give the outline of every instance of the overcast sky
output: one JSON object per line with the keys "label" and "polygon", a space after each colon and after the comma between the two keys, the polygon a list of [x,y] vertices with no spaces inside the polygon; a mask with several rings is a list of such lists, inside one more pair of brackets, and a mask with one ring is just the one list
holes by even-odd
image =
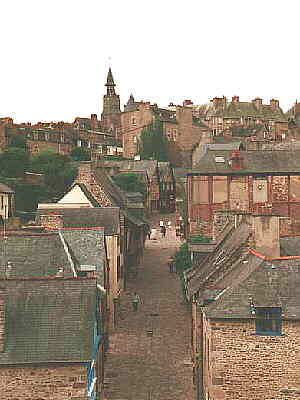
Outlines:
{"label": "overcast sky", "polygon": [[25,0],[2,0],[0,7],[1,18],[0,27],[1,47],[0,76],[0,117],[10,116],[16,121],[73,121],[76,116],[89,116],[92,112],[100,115],[109,61],[123,106],[132,92],[136,99],[167,106],[170,102],[181,104],[184,99],[190,99],[196,104],[206,103],[215,96],[227,96],[239,95],[241,101],[249,101],[258,96],[267,104],[272,97],[280,99],[280,104],[286,112],[300,96],[299,65],[299,0],[195,0],[178,1],[174,0]]}

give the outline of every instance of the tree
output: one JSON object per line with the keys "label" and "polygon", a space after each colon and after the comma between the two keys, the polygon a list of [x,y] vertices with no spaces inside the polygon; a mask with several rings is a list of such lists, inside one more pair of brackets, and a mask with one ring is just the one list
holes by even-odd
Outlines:
{"label": "tree", "polygon": [[43,173],[45,177],[45,184],[52,189],[54,194],[58,195],[62,193],[66,188],[75,178],[77,173],[77,169],[70,166],[71,159],[68,156],[59,154],[49,150],[48,150],[33,156],[31,162],[31,168],[32,172]]}
{"label": "tree", "polygon": [[75,150],[74,148],[70,154],[71,158],[76,161],[88,161],[91,159],[90,152],[86,150],[81,147],[76,147]]}
{"label": "tree", "polygon": [[147,189],[146,184],[141,180],[140,176],[134,173],[123,173],[113,177],[114,182],[123,190],[129,192],[138,192],[142,193],[145,198],[147,191]]}
{"label": "tree", "polygon": [[27,151],[21,148],[15,147],[10,147],[4,151],[0,156],[0,170],[2,175],[10,177],[20,177],[24,175],[24,173],[28,167],[30,155]]}
{"label": "tree", "polygon": [[10,139],[8,146],[10,148],[21,148],[25,150],[27,149],[27,144],[26,137],[24,137],[24,135],[19,134],[15,134],[11,136]]}
{"label": "tree", "polygon": [[156,120],[145,128],[143,130],[140,137],[140,154],[142,159],[151,159],[159,161],[167,161],[168,159],[167,145],[167,141],[163,131],[163,125],[161,121]]}

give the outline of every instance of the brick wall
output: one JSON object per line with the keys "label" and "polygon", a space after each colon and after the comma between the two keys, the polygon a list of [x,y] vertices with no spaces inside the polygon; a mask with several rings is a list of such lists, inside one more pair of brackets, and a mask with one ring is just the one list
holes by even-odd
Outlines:
{"label": "brick wall", "polygon": [[299,398],[300,388],[300,321],[283,321],[283,336],[261,336],[255,335],[255,321],[237,321],[229,320],[227,321],[208,321],[204,325],[205,333],[203,342],[204,354],[204,380],[206,393],[209,392],[210,400],[217,400],[222,399],[227,400],[283,400]]}
{"label": "brick wall", "polygon": [[86,400],[86,388],[87,382],[86,380],[87,370],[85,365],[63,365],[65,366],[46,367],[48,366],[24,367],[12,367],[0,366],[0,399],[7,400],[63,400],[67,399],[74,400]]}

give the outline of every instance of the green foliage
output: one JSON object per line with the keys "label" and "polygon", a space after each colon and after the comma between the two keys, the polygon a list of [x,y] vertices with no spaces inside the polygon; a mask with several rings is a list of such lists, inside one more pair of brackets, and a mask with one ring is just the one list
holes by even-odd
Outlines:
{"label": "green foliage", "polygon": [[163,131],[163,125],[161,121],[154,121],[153,123],[144,128],[141,134],[140,139],[140,151],[141,159],[151,159],[159,161],[168,161],[167,142],[166,138]]}
{"label": "green foliage", "polygon": [[142,193],[144,198],[147,192],[147,188],[145,184],[141,179],[139,175],[134,173],[123,173],[117,175],[113,177],[114,182],[123,190],[129,192],[138,192]]}
{"label": "green foliage", "polygon": [[80,147],[76,147],[75,150],[74,148],[70,154],[70,157],[75,161],[89,161],[91,157],[90,154],[90,152]]}
{"label": "green foliage", "polygon": [[72,182],[76,176],[77,172],[76,168],[70,166],[71,159],[67,156],[58,154],[48,150],[35,155],[32,157],[31,168],[32,172],[40,173],[44,174],[45,180],[45,185],[49,187],[54,195],[59,195],[64,192],[67,186],[72,183]]}
{"label": "green foliage", "polygon": [[0,154],[0,168],[2,176],[13,177],[18,177],[23,176],[25,172],[29,165],[29,158],[30,156],[28,152],[22,148],[14,147],[10,147]]}
{"label": "green foliage", "polygon": [[211,242],[211,238],[209,237],[204,236],[200,235],[194,235],[189,238],[190,243],[193,244],[206,244]]}
{"label": "green foliage", "polygon": [[26,150],[27,146],[26,143],[26,139],[24,136],[24,135],[19,134],[15,134],[10,137],[10,139],[8,147],[11,148],[21,148],[25,150]]}
{"label": "green foliage", "polygon": [[181,274],[187,269],[192,268],[191,253],[188,249],[188,243],[183,243],[173,257],[174,262],[176,269],[176,271],[180,274]]}

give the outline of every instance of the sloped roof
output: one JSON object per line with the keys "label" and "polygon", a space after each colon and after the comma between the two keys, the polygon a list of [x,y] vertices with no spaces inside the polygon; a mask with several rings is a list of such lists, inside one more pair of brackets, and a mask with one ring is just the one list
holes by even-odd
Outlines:
{"label": "sloped roof", "polygon": [[97,183],[99,184],[113,203],[114,206],[123,207],[126,203],[126,197],[121,189],[114,183],[112,179],[106,172],[104,168],[95,168],[93,172]]}
{"label": "sloped roof", "polygon": [[[229,162],[231,157],[231,151],[218,151],[208,150],[200,160],[196,168],[190,171],[189,174],[202,175],[206,174],[223,175],[235,175],[233,174],[242,175],[261,173],[259,174],[268,173],[278,174],[283,173],[300,173],[300,151],[292,151],[288,152],[284,151],[241,151],[240,155],[242,159],[242,169],[233,169]],[[226,162],[216,162],[215,157],[223,157]]]}
{"label": "sloped roof", "polygon": [[96,272],[97,278],[100,284],[104,286],[104,273],[106,256],[106,252],[104,240],[104,228],[100,227],[93,228],[65,228],[59,229],[67,243],[70,247],[77,260],[80,265],[91,265],[96,266]]}
{"label": "sloped roof", "polygon": [[[233,225],[229,225],[224,232],[224,239],[213,253],[207,258],[203,264],[194,268],[186,276],[186,288],[188,297],[191,298],[196,293],[205,288],[213,286],[218,288],[218,280],[221,274],[222,278],[231,271],[231,265],[234,264],[235,260],[240,258],[247,252],[248,244],[248,239],[250,235],[250,229],[248,224],[246,222],[242,223],[235,230]],[[224,289],[221,284],[221,289]]]}
{"label": "sloped roof", "polygon": [[208,306],[205,312],[210,318],[256,318],[251,312],[251,302],[254,307],[282,307],[283,319],[300,319],[300,278],[299,273],[300,259],[285,259],[269,262],[253,255],[249,255],[248,264],[239,263],[238,268],[240,274],[244,273],[243,277],[237,280],[233,279],[227,283],[227,288],[219,298]]}
{"label": "sloped roof", "polygon": [[11,188],[6,185],[7,184],[0,183],[0,193],[15,193]]}
{"label": "sloped roof", "polygon": [[37,209],[37,222],[41,221],[40,220],[40,215],[46,214],[50,212],[56,212],[62,215],[63,223],[65,228],[96,227],[104,227],[105,235],[114,235],[119,233],[120,225],[120,207],[96,207],[94,208],[82,207],[80,208],[58,208]]}
{"label": "sloped roof", "polygon": [[164,180],[168,177],[170,172],[172,173],[172,169],[170,163],[171,162],[158,162],[158,165],[159,175],[162,180]]}
{"label": "sloped roof", "polygon": [[1,288],[5,295],[5,343],[4,352],[0,352],[0,365],[30,363],[65,362],[85,362],[91,359],[93,343],[93,333],[95,321],[96,301],[96,281],[91,279],[47,279],[43,280],[1,280]]}
{"label": "sloped roof", "polygon": [[114,160],[107,160],[105,161],[101,161],[101,165],[102,164],[104,168],[108,168],[115,167],[120,169],[120,171],[124,172],[128,170],[128,172],[146,172],[150,178],[154,174],[157,167],[157,161],[153,160],[124,160],[120,161]]}
{"label": "sloped roof", "polygon": [[64,266],[65,276],[73,276],[68,258],[59,235],[55,232],[43,233],[33,233],[20,231],[15,233],[11,232],[7,232],[7,239],[0,241],[0,278],[5,276],[5,266],[9,261],[11,265],[10,278],[33,277],[38,277],[55,276],[58,271],[59,267]]}
{"label": "sloped roof", "polygon": [[298,256],[300,253],[300,237],[286,237],[280,239],[280,254],[283,256]]}

